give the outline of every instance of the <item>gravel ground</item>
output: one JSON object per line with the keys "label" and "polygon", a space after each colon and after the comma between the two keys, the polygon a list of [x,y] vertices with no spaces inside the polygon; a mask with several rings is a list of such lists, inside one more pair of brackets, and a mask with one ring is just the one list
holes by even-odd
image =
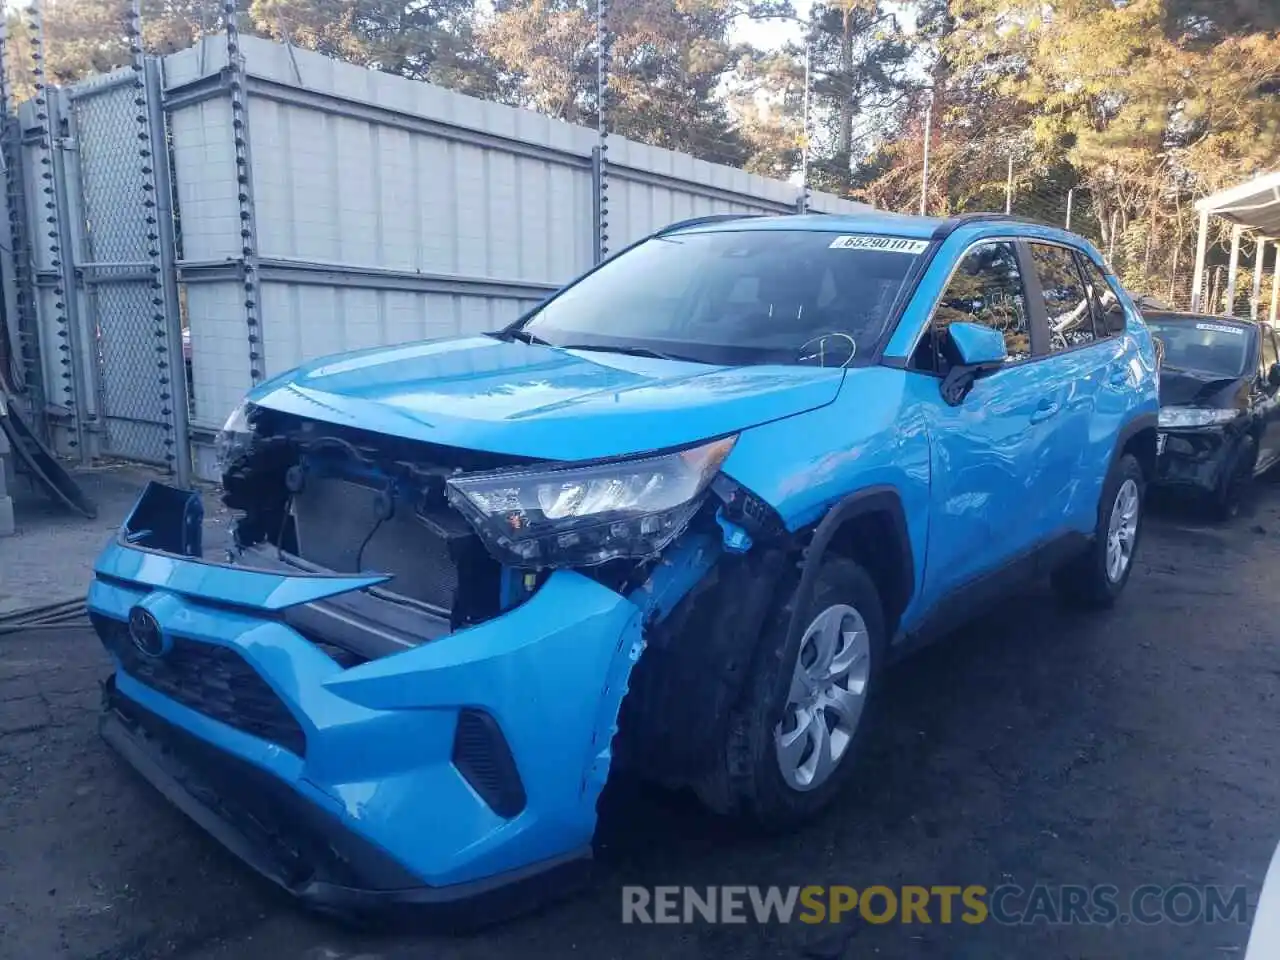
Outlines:
{"label": "gravel ground", "polygon": [[[869,746],[859,783],[822,819],[794,837],[748,838],[704,814],[687,797],[612,783],[604,805],[595,883],[576,898],[505,926],[465,938],[354,935],[303,914],[232,860],[112,757],[95,735],[96,702],[107,660],[87,629],[0,637],[0,958],[179,958],[183,960],[266,960],[554,958],[776,958],[1229,957],[1242,955],[1249,927],[1235,923],[1086,926],[915,925],[623,926],[619,921],[622,884],[887,884],[1113,884],[1125,892],[1146,883],[1245,885],[1253,904],[1280,831],[1280,770],[1277,763],[1280,656],[1274,638],[1280,615],[1280,485],[1268,485],[1236,522],[1214,528],[1165,510],[1150,519],[1128,593],[1109,615],[1063,612],[1043,588],[1035,588],[891,673],[889,715]],[[94,481],[104,508],[98,525],[29,519],[22,538],[0,542],[0,592],[48,600],[81,590],[95,549],[126,507],[138,473],[123,471]]]}

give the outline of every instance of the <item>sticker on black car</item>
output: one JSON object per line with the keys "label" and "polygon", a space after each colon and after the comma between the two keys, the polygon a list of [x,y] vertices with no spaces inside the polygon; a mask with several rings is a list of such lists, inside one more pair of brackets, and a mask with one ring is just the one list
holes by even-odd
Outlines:
{"label": "sticker on black car", "polygon": [[1219,324],[1204,322],[1197,322],[1195,326],[1198,330],[1210,331],[1226,333],[1238,336],[1244,336],[1244,329],[1223,324]]}

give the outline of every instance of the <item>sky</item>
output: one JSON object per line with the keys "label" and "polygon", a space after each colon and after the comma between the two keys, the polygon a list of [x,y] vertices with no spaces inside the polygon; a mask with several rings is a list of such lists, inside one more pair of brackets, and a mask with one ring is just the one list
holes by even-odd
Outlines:
{"label": "sky", "polygon": [[[742,17],[737,20],[732,35],[733,41],[749,43],[757,47],[766,49],[779,47],[789,40],[799,42],[803,33],[803,24],[790,20],[777,20],[757,21]],[[812,6],[812,0],[794,0],[795,15],[802,20],[807,20]]]}
{"label": "sky", "polygon": [[[803,25],[793,20],[766,20],[754,21],[742,16],[737,20],[731,37],[736,41],[748,42],[755,46],[766,49],[779,47],[789,40],[800,42],[803,35]],[[897,13],[899,21],[908,32],[914,29],[914,9],[907,3],[888,1],[885,6]],[[804,21],[808,19],[814,0],[794,0],[793,4],[798,18]]]}

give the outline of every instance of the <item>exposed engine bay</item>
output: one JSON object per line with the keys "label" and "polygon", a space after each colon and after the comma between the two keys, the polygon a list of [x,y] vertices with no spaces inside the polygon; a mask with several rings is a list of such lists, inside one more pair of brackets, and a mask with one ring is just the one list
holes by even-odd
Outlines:
{"label": "exposed engine bay", "polygon": [[[554,533],[553,544],[526,560],[528,544],[512,547],[506,564],[493,554],[511,541],[500,532],[496,548],[476,531],[485,521],[447,488],[450,480],[559,468],[556,463],[424,443],[313,420],[256,406],[242,432],[222,441],[224,503],[239,514],[233,533],[238,562],[273,566],[284,563],[315,572],[388,574],[391,579],[374,593],[449,624],[449,631],[484,621],[527,598],[551,569],[571,567],[624,594],[642,585],[661,548],[646,556],[618,556],[598,550],[573,563],[566,551],[592,538],[593,530]],[[742,553],[756,536],[776,534],[782,528],[768,506],[724,476],[717,476],[700,494],[658,519],[642,517],[624,548],[640,554],[646,534],[663,548],[689,526],[722,536],[729,548]],[[515,503],[507,519],[516,530],[532,525],[515,491],[488,482],[485,496]],[[624,525],[614,521],[600,537],[618,533]],[[556,491],[572,492],[576,485],[566,481]]]}
{"label": "exposed engine bay", "polygon": [[[436,618],[446,618],[453,629],[493,617],[501,608],[503,572],[465,519],[446,501],[445,480],[456,473],[514,466],[526,461],[405,441],[258,408],[251,435],[224,456],[224,503],[240,514],[235,527],[235,544],[250,564],[263,553],[261,546],[273,547],[279,561],[335,573],[379,572],[393,576],[386,592]],[[519,575],[512,579],[512,593],[534,588]]]}

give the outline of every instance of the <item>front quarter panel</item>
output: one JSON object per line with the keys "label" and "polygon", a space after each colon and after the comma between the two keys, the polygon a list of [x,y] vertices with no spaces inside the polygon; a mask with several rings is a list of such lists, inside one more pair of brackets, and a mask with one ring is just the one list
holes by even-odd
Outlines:
{"label": "front quarter panel", "polygon": [[919,597],[927,531],[929,487],[929,446],[924,408],[930,397],[911,387],[904,372],[879,366],[849,369],[838,398],[826,407],[743,432],[722,471],[772,505],[789,531],[796,531],[816,523],[837,503],[860,490],[887,485],[899,492],[915,564],[915,597]]}

